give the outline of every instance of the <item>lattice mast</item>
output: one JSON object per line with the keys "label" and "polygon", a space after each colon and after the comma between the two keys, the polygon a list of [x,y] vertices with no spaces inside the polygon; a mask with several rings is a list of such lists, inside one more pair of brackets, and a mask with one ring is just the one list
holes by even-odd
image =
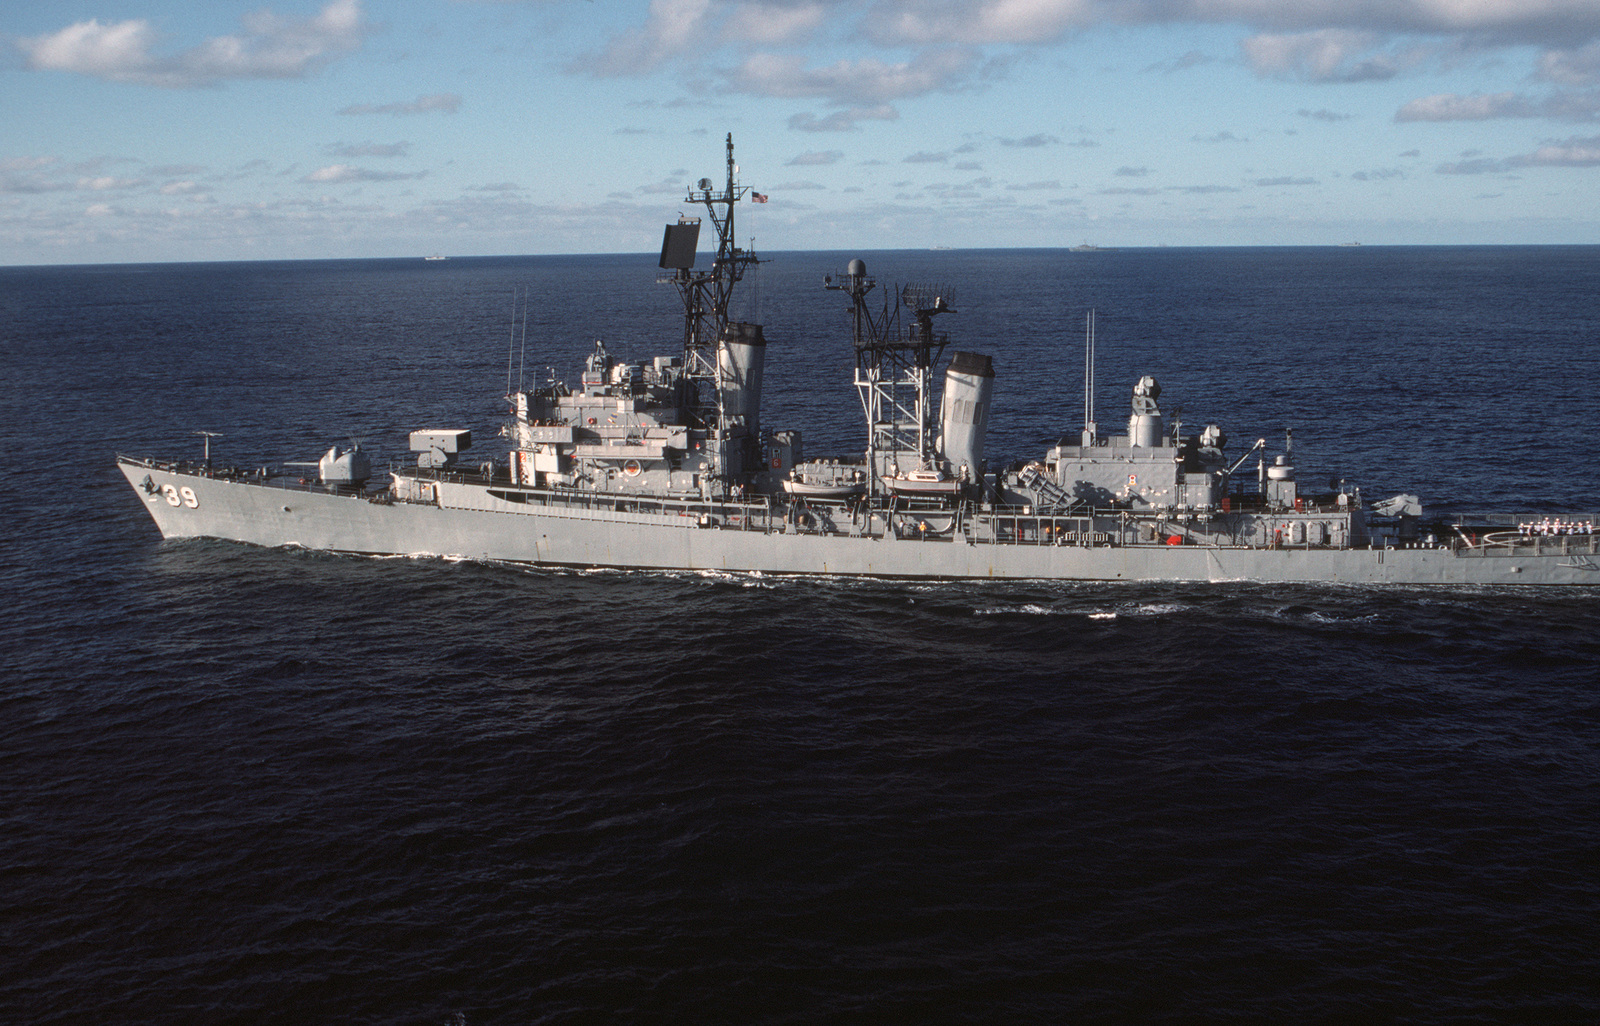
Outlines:
{"label": "lattice mast", "polygon": [[[852,259],[842,282],[835,283],[830,275],[824,288],[848,293],[852,303],[852,334],[856,355],[855,380],[867,425],[866,459],[870,468],[868,490],[875,495],[882,489],[878,476],[937,467],[934,418],[933,368],[940,360],[949,336],[932,330],[932,318],[940,313],[955,312],[948,304],[949,291],[941,287],[907,286],[899,292],[892,307],[886,294],[880,312],[874,314],[866,297],[877,287],[874,279],[867,275],[864,262]],[[912,315],[916,323],[902,326],[901,307]]]}
{"label": "lattice mast", "polygon": [[[731,132],[726,138],[726,185],[718,192],[710,178],[704,178],[688,190],[686,202],[703,204],[717,235],[717,252],[709,271],[693,268],[700,218],[680,216],[678,225],[669,225],[660,266],[671,269],[685,308],[683,329],[685,406],[691,415],[692,426],[706,430],[712,477],[725,481],[727,457],[721,434],[727,419],[724,407],[726,369],[718,357],[718,349],[729,321],[729,307],[735,286],[742,280],[746,269],[760,262],[753,253],[735,246],[735,206],[751,189],[738,183]],[[668,255],[676,245],[678,257]]]}

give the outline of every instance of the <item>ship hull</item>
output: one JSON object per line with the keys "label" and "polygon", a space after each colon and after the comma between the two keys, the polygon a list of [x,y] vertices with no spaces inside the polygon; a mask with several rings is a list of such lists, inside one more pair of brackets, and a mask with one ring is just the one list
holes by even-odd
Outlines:
{"label": "ship hull", "polygon": [[288,546],[342,553],[445,556],[550,566],[951,579],[1434,585],[1600,585],[1599,536],[1575,537],[1538,553],[1438,548],[1401,549],[995,543],[972,540],[958,533],[901,537],[870,521],[822,531],[814,526],[729,517],[510,502],[502,490],[479,483],[438,481],[433,503],[396,501],[225,478],[124,459],[118,465],[166,538],[210,537],[271,547]]}

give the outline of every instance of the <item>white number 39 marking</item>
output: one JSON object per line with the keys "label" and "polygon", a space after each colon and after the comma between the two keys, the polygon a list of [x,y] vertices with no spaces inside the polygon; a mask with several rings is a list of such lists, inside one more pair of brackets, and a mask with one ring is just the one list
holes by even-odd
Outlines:
{"label": "white number 39 marking", "polygon": [[174,507],[183,506],[195,509],[198,505],[198,500],[192,488],[187,486],[179,488],[171,484],[163,485],[162,492],[168,504]]}

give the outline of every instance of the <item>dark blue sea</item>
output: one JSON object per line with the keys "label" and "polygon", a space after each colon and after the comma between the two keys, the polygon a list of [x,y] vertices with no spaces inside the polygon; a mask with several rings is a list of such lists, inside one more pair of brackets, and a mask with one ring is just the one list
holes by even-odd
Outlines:
{"label": "dark blue sea", "polygon": [[[306,460],[354,436],[382,462],[405,459],[410,428],[471,427],[478,452],[494,453],[508,378],[574,377],[596,337],[629,358],[674,351],[679,300],[646,255],[597,257],[0,268],[0,431],[6,476],[0,563],[0,1022],[24,1024],[1151,1023],[1593,1023],[1600,1019],[1600,595],[1538,590],[874,582],[669,573],[566,572],[430,559],[362,559],[198,541],[166,543],[113,466],[114,454],[198,458],[206,430],[219,460]],[[1083,423],[1083,315],[1098,311],[1097,419],[1114,426],[1140,373],[1159,377],[1168,416],[1223,425],[1234,454],[1291,426],[1302,478],[1349,478],[1373,498],[1415,491],[1431,511],[1600,511],[1600,247],[1278,249],[774,253],[746,310],[768,326],[765,426],[802,428],[808,456],[861,449],[846,313],[822,279],[859,255],[881,282],[945,285],[952,347],[992,354],[997,372],[992,457],[1035,456]],[[526,353],[511,318],[527,297]]]}

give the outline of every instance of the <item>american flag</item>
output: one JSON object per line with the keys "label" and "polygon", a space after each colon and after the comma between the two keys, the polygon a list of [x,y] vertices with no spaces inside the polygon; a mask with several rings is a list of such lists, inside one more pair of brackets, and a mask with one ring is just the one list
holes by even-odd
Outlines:
{"label": "american flag", "polygon": [[769,198],[767,195],[752,191],[751,197],[753,202],[758,203],[767,203]]}

